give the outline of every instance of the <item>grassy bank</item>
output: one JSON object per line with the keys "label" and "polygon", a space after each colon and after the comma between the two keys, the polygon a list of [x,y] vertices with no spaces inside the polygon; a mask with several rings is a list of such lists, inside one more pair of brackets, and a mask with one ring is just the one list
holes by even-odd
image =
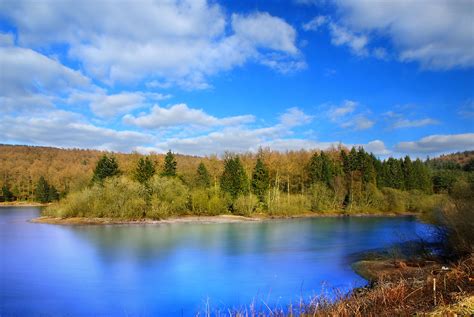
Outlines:
{"label": "grassy bank", "polygon": [[48,206],[48,204],[41,203],[33,201],[14,201],[10,202],[0,202],[0,207],[41,207]]}

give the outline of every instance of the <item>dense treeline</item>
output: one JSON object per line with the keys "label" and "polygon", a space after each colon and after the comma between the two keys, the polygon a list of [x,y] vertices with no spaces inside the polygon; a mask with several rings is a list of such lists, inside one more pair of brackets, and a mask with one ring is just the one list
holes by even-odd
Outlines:
{"label": "dense treeline", "polygon": [[[376,211],[404,212],[426,210],[440,197],[430,194],[450,192],[460,178],[470,182],[473,173],[469,169],[473,157],[453,173],[453,169],[441,168],[431,160],[424,162],[407,157],[400,159],[391,158],[382,161],[361,148],[357,149],[334,148],[327,151],[293,151],[284,153],[267,150],[239,155],[228,154],[222,159],[215,157],[197,157],[169,154],[144,156],[136,153],[131,154],[111,153],[88,150],[66,150],[51,148],[16,146],[0,146],[0,171],[3,175],[1,200],[36,200],[44,202],[68,196],[67,202],[87,194],[91,200],[105,198],[100,195],[121,195],[125,198],[136,197],[144,202],[144,211],[132,217],[150,217],[150,210],[155,204],[155,218],[184,213],[203,214],[214,214],[228,211],[241,214],[261,212],[268,214],[337,211],[351,212]],[[47,183],[48,190],[52,187],[50,196],[38,194],[39,181]]]}
{"label": "dense treeline", "polygon": [[[156,219],[183,214],[213,215],[229,212],[245,215],[256,213],[287,215],[309,212],[404,212],[408,211],[417,212],[431,209],[439,202],[440,196],[432,195],[434,190],[432,172],[427,164],[418,159],[413,161],[407,156],[402,159],[391,158],[381,161],[372,154],[365,152],[363,148],[347,150],[341,148],[328,151],[314,152],[291,173],[282,173],[282,168],[271,169],[271,159],[274,152],[262,150],[254,155],[249,154],[243,155],[226,154],[223,160],[215,160],[223,166],[220,174],[211,176],[209,160],[201,159],[192,175],[180,174],[176,156],[169,151],[163,159],[163,163],[160,167],[152,156],[142,156],[138,158],[133,169],[127,173],[121,169],[114,155],[104,155],[98,160],[89,184],[85,189],[72,193],[61,203],[50,208],[47,214],[65,217],[83,216],[104,217],[115,217],[132,219],[149,218]],[[253,166],[248,173],[244,162],[252,162]],[[309,154],[303,151],[299,154]]]}

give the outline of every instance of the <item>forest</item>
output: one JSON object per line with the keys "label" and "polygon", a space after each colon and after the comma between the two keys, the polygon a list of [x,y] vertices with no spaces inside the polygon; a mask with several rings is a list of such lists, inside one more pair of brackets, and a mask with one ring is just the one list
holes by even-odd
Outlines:
{"label": "forest", "polygon": [[228,152],[221,158],[216,156],[198,157],[173,154],[170,150],[166,155],[154,154],[146,156],[136,153],[129,154],[105,152],[90,150],[1,145],[0,149],[1,201],[37,201],[43,203],[60,201],[51,205],[45,212],[51,216],[70,217],[113,217],[128,219],[159,219],[190,214],[197,215],[216,215],[230,212],[241,215],[263,214],[274,215],[294,215],[312,212],[329,213],[391,213],[420,212],[430,210],[458,186],[473,185],[474,152],[455,153],[450,160],[448,156],[422,161],[418,159],[412,160],[409,156],[399,159],[391,158],[381,160],[362,148],[335,148],[325,151],[302,151],[279,152],[263,149],[256,153],[233,154]]}

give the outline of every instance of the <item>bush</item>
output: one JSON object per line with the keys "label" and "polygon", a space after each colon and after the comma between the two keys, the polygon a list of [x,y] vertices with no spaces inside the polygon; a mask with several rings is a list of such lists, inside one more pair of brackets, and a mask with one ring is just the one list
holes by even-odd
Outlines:
{"label": "bush", "polygon": [[434,222],[437,226],[439,230],[441,240],[443,243],[445,254],[450,257],[461,257],[474,253],[474,192],[469,183],[462,181],[456,183],[453,187],[450,201],[443,208],[439,208],[435,213]]}
{"label": "bush", "polygon": [[311,211],[318,212],[331,211],[338,207],[334,206],[336,202],[334,192],[323,183],[319,182],[312,185],[309,192],[309,196],[311,207]]}
{"label": "bush", "polygon": [[46,215],[65,218],[70,217],[103,217],[133,219],[139,219],[145,217],[147,209],[146,194],[146,189],[141,185],[124,177],[113,177],[104,181],[103,185],[96,184],[91,187],[86,188],[79,192],[72,193],[58,204],[46,209],[44,213]]}
{"label": "bush", "polygon": [[407,196],[406,192],[401,191],[393,188],[382,188],[382,192],[384,196],[384,202],[383,206],[385,211],[392,212],[401,213],[406,212],[407,208]]}
{"label": "bush", "polygon": [[241,215],[248,216],[249,216],[253,213],[257,206],[259,202],[258,198],[255,195],[251,194],[247,194],[249,195],[239,196],[234,203],[233,206],[234,213]]}
{"label": "bush", "polygon": [[311,210],[311,201],[307,196],[299,194],[291,194],[289,195],[280,193],[276,193],[268,196],[267,201],[268,213],[271,215],[277,215],[288,216],[300,214],[307,212]]}
{"label": "bush", "polygon": [[183,215],[189,210],[188,206],[189,198],[189,190],[179,179],[171,177],[165,177],[155,176],[150,180],[151,202],[151,211],[148,215],[152,218],[161,218],[173,215]]}
{"label": "bush", "polygon": [[204,189],[195,189],[191,192],[190,196],[191,208],[192,213],[198,215],[217,215],[229,212],[228,211],[228,207],[229,203],[222,193],[217,189]]}
{"label": "bush", "polygon": [[419,213],[424,212],[429,212],[435,209],[442,202],[444,195],[428,195],[418,190],[413,190],[407,193],[407,198],[408,196],[407,203],[407,209],[412,212],[415,212]]}

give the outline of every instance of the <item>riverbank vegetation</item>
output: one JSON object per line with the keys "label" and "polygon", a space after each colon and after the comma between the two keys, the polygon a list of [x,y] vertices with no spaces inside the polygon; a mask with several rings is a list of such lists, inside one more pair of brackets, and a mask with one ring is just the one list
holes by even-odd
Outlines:
{"label": "riverbank vegetation", "polygon": [[[154,219],[191,214],[196,215],[211,215],[229,213],[248,216],[258,214],[273,216],[290,216],[305,213],[333,214],[338,213],[354,214],[359,213],[417,213],[429,210],[440,203],[460,182],[472,183],[471,154],[457,154],[458,161],[450,162],[445,155],[441,160],[431,159],[424,162],[406,157],[401,159],[389,158],[382,161],[361,148],[349,150],[341,147],[323,151],[296,151],[284,153],[266,150],[238,155],[228,154],[223,157],[195,157],[171,154],[165,155],[152,154],[147,156],[136,154],[107,153],[89,150],[67,150],[48,148],[13,146],[0,146],[1,172],[3,176],[1,200],[34,200],[42,202],[54,201],[61,197],[61,202],[48,209],[45,214],[67,217],[79,216],[122,217],[131,219],[144,218]],[[137,206],[133,211],[131,200]],[[458,158],[467,156],[463,161]]]}

